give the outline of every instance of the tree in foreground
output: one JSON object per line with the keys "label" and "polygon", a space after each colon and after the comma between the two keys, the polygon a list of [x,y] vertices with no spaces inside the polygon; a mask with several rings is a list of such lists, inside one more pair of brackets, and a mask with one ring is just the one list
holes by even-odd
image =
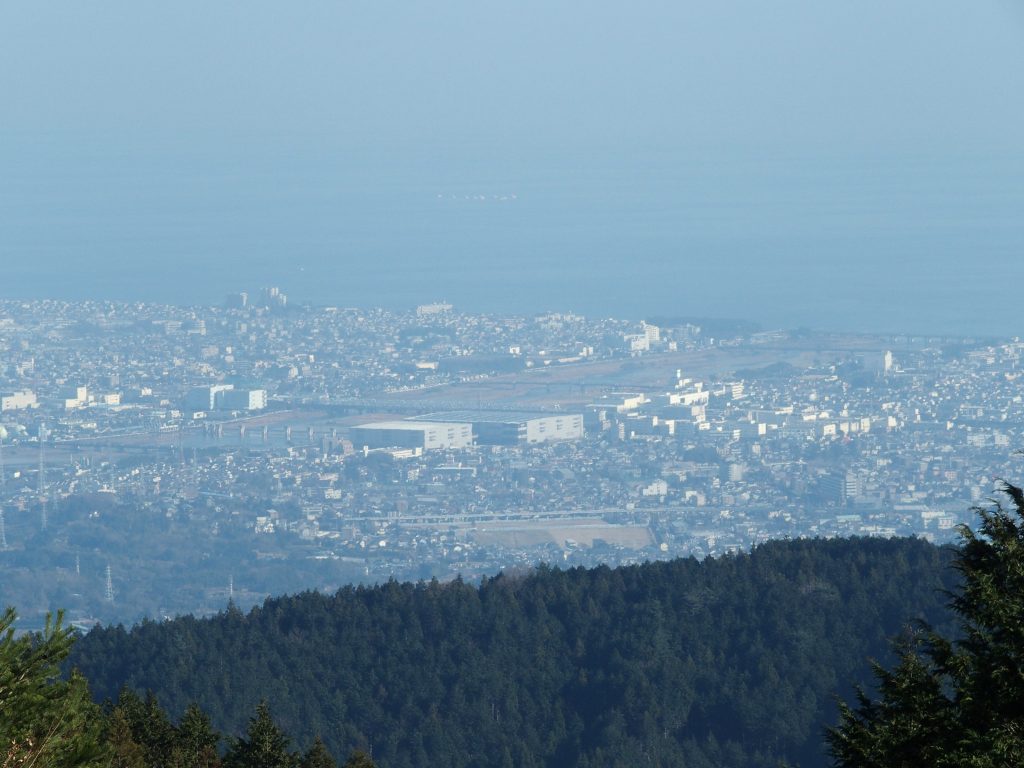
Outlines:
{"label": "tree in foreground", "polygon": [[369,755],[364,752],[357,750],[350,755],[342,768],[376,768],[375,764],[372,760]]}
{"label": "tree in foreground", "polygon": [[313,744],[303,757],[298,768],[337,768],[336,763],[321,739],[318,735],[315,739]]}
{"label": "tree in foreground", "polygon": [[66,658],[73,640],[71,629],[63,626],[60,612],[55,618],[48,616],[43,633],[16,636],[13,627],[16,617],[15,611],[9,607],[0,617],[0,764],[5,768],[87,766],[100,763],[103,756],[100,739],[99,709],[91,702],[86,681],[75,672],[65,681],[60,679],[59,665]]}
{"label": "tree in foreground", "polygon": [[221,737],[213,729],[208,715],[193,703],[186,708],[178,724],[174,725],[151,691],[143,698],[130,689],[123,688],[116,703],[108,702],[106,706],[104,740],[111,757],[109,768],[220,768],[221,762],[217,748]]}
{"label": "tree in foreground", "polygon": [[990,509],[977,508],[977,531],[966,525],[960,527],[961,545],[954,563],[963,580],[959,593],[951,595],[950,606],[960,620],[961,637],[953,642],[925,627],[899,644],[899,661],[892,671],[875,664],[879,698],[875,700],[858,690],[856,706],[841,704],[840,724],[826,735],[835,764],[844,768],[896,768],[926,766],[968,768],[999,768],[1024,765],[1024,490],[1008,483],[1003,489],[1010,503],[995,502]]}
{"label": "tree in foreground", "polygon": [[298,757],[289,750],[290,739],[274,722],[271,716],[269,706],[266,701],[261,701],[250,721],[246,735],[232,745],[225,756],[224,763],[227,768],[296,768]]}
{"label": "tree in foreground", "polygon": [[212,727],[209,716],[193,702],[186,709],[176,729],[176,742],[172,755],[172,765],[182,768],[217,768],[220,764],[217,748],[220,737]]}

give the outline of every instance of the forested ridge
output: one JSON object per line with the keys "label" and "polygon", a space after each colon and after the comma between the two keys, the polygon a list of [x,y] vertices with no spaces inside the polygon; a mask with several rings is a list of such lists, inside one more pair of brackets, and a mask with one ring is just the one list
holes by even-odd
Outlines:
{"label": "forested ridge", "polygon": [[[90,700],[87,681],[75,671],[65,680],[59,675],[59,663],[65,660],[74,640],[74,631],[64,625],[62,613],[48,616],[44,630],[37,633],[16,633],[13,628],[17,617],[15,609],[8,608],[0,614],[0,768],[337,768],[337,763],[317,737],[305,752],[292,750],[292,740],[274,721],[268,703],[260,701],[244,733],[237,736],[219,734],[212,726],[208,715],[193,703],[187,707],[175,723],[150,692],[143,698],[124,687],[115,701],[107,700],[100,706]],[[370,757],[359,750],[351,753],[343,768],[377,768]]]}
{"label": "forested ridge", "polygon": [[280,727],[302,745],[319,736],[336,757],[366,749],[381,768],[413,766],[777,766],[780,759],[799,766],[825,766],[824,729],[838,720],[833,696],[849,697],[852,683],[870,680],[869,658],[890,660],[890,641],[917,618],[948,629],[947,592],[956,588],[950,552],[914,539],[770,542],[748,553],[700,561],[688,559],[626,567],[561,570],[546,567],[484,580],[478,587],[464,583],[394,583],[272,599],[247,614],[231,609],[211,619],[180,618],[170,622],[96,629],[76,644],[70,660],[89,681],[96,699],[116,699],[122,687],[152,692],[163,707],[176,713],[196,702],[223,733],[242,733],[261,699],[269,701]]}

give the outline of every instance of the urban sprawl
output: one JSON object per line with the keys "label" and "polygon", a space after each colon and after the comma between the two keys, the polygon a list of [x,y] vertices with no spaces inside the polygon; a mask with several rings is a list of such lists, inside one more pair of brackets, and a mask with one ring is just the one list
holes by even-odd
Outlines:
{"label": "urban sprawl", "polygon": [[1012,340],[758,330],[748,323],[684,318],[602,319],[559,313],[525,317],[468,314],[441,302],[408,310],[293,306],[277,288],[233,296],[220,307],[178,307],[141,303],[0,301],[0,598],[31,617],[63,605],[78,624],[223,610],[229,601],[251,604],[274,592],[396,579],[473,578],[544,562],[565,567],[727,553],[774,538],[915,535],[941,542],[997,489],[998,478],[1020,479],[1024,394],[1019,381],[1024,343]]}

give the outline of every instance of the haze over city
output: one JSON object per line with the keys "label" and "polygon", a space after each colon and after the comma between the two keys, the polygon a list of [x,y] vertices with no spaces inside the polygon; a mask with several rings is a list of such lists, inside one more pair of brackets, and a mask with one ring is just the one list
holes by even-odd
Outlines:
{"label": "haze over city", "polygon": [[529,312],[569,310],[597,316],[743,317],[771,327],[814,327],[858,331],[1014,335],[1022,330],[1012,295],[1024,238],[1024,109],[1019,98],[1024,18],[1016,2],[923,2],[850,4],[743,1],[723,4],[637,3],[307,3],[297,10],[262,1],[245,5],[105,3],[98,8],[58,2],[5,7],[0,26],[0,253],[3,297],[138,300],[208,305],[242,285],[278,285],[310,304],[405,308],[443,297],[471,311]]}
{"label": "haze over city", "polygon": [[496,0],[35,1],[0,6],[0,768],[606,768],[610,766],[863,768],[1024,764],[1024,548],[1024,335],[1019,296],[1024,247],[1024,7],[1020,0],[718,0]]}

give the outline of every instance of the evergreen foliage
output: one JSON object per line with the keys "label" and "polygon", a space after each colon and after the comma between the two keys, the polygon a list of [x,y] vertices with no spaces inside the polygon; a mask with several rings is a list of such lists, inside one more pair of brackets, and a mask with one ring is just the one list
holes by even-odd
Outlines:
{"label": "evergreen foliage", "polygon": [[26,768],[100,765],[104,756],[101,746],[97,707],[92,703],[85,680],[75,672],[65,681],[59,680],[59,665],[68,654],[72,643],[71,630],[63,626],[62,615],[47,618],[45,629],[41,634],[16,636],[13,627],[16,617],[14,609],[8,608],[0,618],[0,759],[4,768]]}
{"label": "evergreen foliage", "polygon": [[225,768],[297,768],[298,758],[289,750],[290,738],[276,725],[271,716],[269,706],[265,700],[259,703],[255,713],[251,719],[245,736],[236,740],[229,749],[225,757],[224,764]]}
{"label": "evergreen foliage", "polygon": [[369,756],[364,752],[357,750],[351,755],[342,768],[376,768],[375,764]]}
{"label": "evergreen foliage", "polygon": [[177,727],[175,745],[172,751],[172,763],[175,768],[219,768],[220,762],[218,751],[219,735],[213,730],[209,716],[194,703],[190,703],[186,709]]}
{"label": "evergreen foliage", "polygon": [[143,768],[147,767],[146,758],[146,751],[135,739],[127,713],[122,709],[118,708],[109,713],[107,720],[104,738],[110,746],[111,760],[111,768]]}
{"label": "evergreen foliage", "polygon": [[302,758],[300,764],[300,768],[337,768],[337,764],[328,751],[320,737],[317,736],[312,745]]}
{"label": "evergreen foliage", "polygon": [[105,720],[105,738],[120,765],[130,768],[140,765],[149,768],[219,768],[220,762],[218,751],[220,736],[213,730],[208,715],[193,703],[186,708],[178,724],[174,725],[151,692],[142,698],[129,689],[122,689],[115,704],[108,705]]}
{"label": "evergreen foliage", "polygon": [[951,640],[928,626],[901,642],[899,662],[891,671],[875,663],[879,700],[857,691],[857,706],[841,705],[841,723],[827,734],[835,764],[844,768],[895,768],[917,766],[995,768],[1024,765],[1024,490],[1008,484],[1004,490],[1013,505],[1009,510],[997,501],[991,509],[976,509],[980,522],[976,531],[968,526],[961,526],[962,545],[953,564],[962,577],[962,589],[951,595],[950,606],[959,620],[959,639]]}
{"label": "evergreen foliage", "polygon": [[[925,619],[942,629],[947,616],[941,591],[957,586],[949,552],[915,540],[772,541],[748,553],[699,562],[693,559],[618,568],[560,570],[542,567],[529,574],[485,579],[478,587],[459,582],[346,587],[333,596],[311,593],[271,600],[246,615],[234,608],[208,621],[185,617],[174,621],[95,630],[76,645],[73,657],[101,696],[114,696],[122,686],[150,691],[173,712],[200,701],[218,729],[246,735],[227,750],[225,766],[296,766],[282,730],[307,745],[320,733],[329,752],[340,757],[363,749],[383,768],[518,766],[777,766],[780,760],[809,767],[825,765],[824,726],[839,716],[832,697],[843,681],[855,678],[867,657],[883,657],[908,619]],[[135,739],[154,760],[174,760],[175,746],[164,747],[163,724],[155,722]],[[265,710],[248,720],[260,700],[272,701],[279,728]],[[918,685],[928,694],[926,678],[893,679],[892,685]]]}

